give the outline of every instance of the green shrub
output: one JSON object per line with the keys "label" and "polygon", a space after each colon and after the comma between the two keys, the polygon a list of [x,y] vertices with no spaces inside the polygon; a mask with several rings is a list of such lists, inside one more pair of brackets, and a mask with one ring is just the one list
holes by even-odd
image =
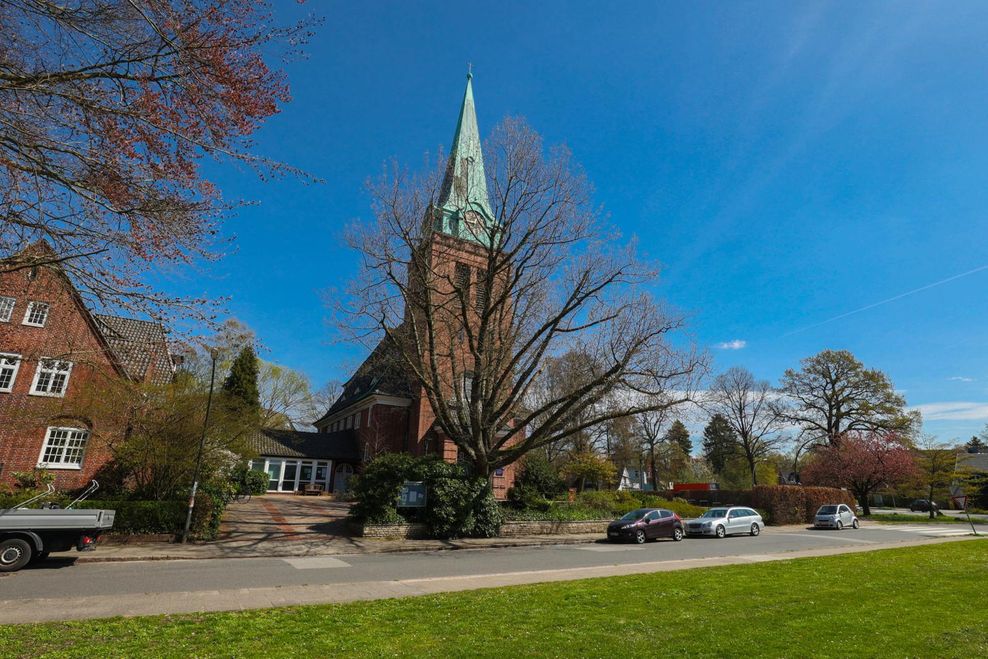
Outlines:
{"label": "green shrub", "polygon": [[376,458],[366,465],[361,473],[353,478],[351,486],[355,502],[350,511],[350,517],[359,523],[387,523],[397,515],[396,504],[403,484],[407,479],[415,460],[412,456],[401,453],[386,453]]}
{"label": "green shrub", "polygon": [[547,503],[565,491],[565,483],[542,451],[535,451],[526,456],[520,466],[513,487],[508,490],[507,499],[519,508],[546,508]]}
{"label": "green shrub", "polygon": [[423,521],[428,525],[430,534],[440,538],[449,538],[471,534],[475,523],[473,502],[476,492],[473,483],[459,475],[436,473],[432,473],[426,481],[427,492],[427,505]]}
{"label": "green shrub", "polygon": [[[434,456],[415,458],[406,454],[384,454],[368,464],[353,486],[356,502],[351,509],[351,518],[358,523],[393,523],[397,520],[424,522],[433,537],[446,538],[476,535],[487,537],[498,532],[502,518],[500,508],[495,503],[487,480],[469,477],[461,466],[447,463]],[[401,488],[405,481],[422,481],[427,489],[426,507],[422,509],[396,509]]]}
{"label": "green shrub", "polygon": [[245,491],[252,495],[257,496],[265,494],[267,490],[270,477],[266,472],[257,470],[244,470],[241,478],[241,482]]}
{"label": "green shrub", "polygon": [[495,537],[499,534],[504,518],[501,508],[486,482],[482,482],[481,496],[477,497],[474,509],[474,527],[472,533],[473,537]]}

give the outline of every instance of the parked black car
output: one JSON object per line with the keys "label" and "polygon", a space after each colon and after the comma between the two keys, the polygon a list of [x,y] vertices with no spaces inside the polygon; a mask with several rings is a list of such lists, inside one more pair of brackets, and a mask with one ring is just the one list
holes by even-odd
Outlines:
{"label": "parked black car", "polygon": [[939,512],[939,506],[934,502],[924,499],[918,499],[911,502],[909,509],[913,512],[929,512],[932,506],[933,510]]}
{"label": "parked black car", "polygon": [[631,511],[619,519],[610,523],[607,530],[607,537],[610,542],[627,541],[632,541],[642,544],[648,540],[663,537],[671,538],[675,541],[681,541],[684,536],[684,529],[682,519],[675,513],[666,509],[642,508]]}

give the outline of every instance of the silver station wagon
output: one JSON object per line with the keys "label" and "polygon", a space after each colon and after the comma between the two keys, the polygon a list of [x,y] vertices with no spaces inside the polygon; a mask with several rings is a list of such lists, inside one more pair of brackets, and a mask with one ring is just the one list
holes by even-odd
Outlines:
{"label": "silver station wagon", "polygon": [[759,535],[764,523],[761,515],[749,507],[716,507],[707,511],[699,518],[688,520],[685,533],[689,536],[714,536],[721,539],[730,534],[749,534],[753,536]]}

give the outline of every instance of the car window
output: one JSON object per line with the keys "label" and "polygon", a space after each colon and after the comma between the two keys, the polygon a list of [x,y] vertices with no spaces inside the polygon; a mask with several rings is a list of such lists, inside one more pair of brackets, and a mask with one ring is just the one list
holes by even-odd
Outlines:
{"label": "car window", "polygon": [[660,513],[661,518],[665,519],[666,518],[670,518],[674,515],[671,511],[667,510],[661,510]]}
{"label": "car window", "polygon": [[840,508],[840,512],[843,513],[850,512],[849,508],[845,505],[841,505]]}
{"label": "car window", "polygon": [[746,516],[751,516],[753,517],[758,515],[759,514],[755,511],[751,509],[745,509],[745,512]]}
{"label": "car window", "polygon": [[653,521],[659,519],[659,513],[656,511],[651,511],[645,516],[646,521]]}
{"label": "car window", "polygon": [[742,516],[743,514],[741,510],[740,510],[734,509],[736,510],[731,510],[730,513],[729,517],[732,518],[737,518]]}

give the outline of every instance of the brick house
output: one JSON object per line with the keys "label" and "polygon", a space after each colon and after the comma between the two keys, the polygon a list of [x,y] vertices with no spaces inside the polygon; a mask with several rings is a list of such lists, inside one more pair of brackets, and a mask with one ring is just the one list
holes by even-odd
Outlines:
{"label": "brick house", "polygon": [[[386,338],[380,342],[345,385],[342,393],[325,415],[314,423],[320,432],[331,436],[345,432],[355,434],[361,460],[365,463],[381,452],[407,452],[417,456],[433,454],[453,463],[458,460],[458,448],[435,423],[436,417],[420,384],[402,368],[397,348]],[[474,285],[483,275],[487,262],[487,247],[482,243],[484,232],[475,230],[476,223],[492,221],[470,75],[468,80],[444,180],[432,218],[426,218],[431,227],[421,248],[438,279],[455,282],[479,296],[482,287]],[[514,480],[514,465],[497,470],[491,481],[495,497],[503,499]],[[453,346],[457,345],[457,337],[449,336]],[[415,283],[409,281],[409,287],[415,289]]]}
{"label": "brick house", "polygon": [[[55,255],[46,243],[37,243],[18,255],[5,259],[0,267],[0,484],[12,484],[12,472],[29,472],[40,466],[56,473],[56,488],[71,489],[84,486],[111,457],[101,437],[119,436],[124,430],[87,412],[87,399],[108,382],[118,379],[147,383],[168,383],[175,373],[162,326],[157,323],[91,313],[65,273],[48,254]],[[32,260],[48,264],[30,266]]]}

